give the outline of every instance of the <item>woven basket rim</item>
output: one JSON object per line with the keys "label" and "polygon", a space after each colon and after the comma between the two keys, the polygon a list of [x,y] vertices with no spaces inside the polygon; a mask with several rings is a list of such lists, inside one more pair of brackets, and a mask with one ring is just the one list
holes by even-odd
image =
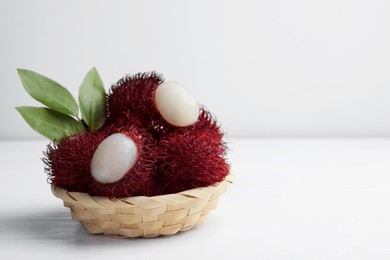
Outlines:
{"label": "woven basket rim", "polygon": [[119,237],[153,237],[161,235],[173,235],[180,231],[185,231],[190,229],[197,224],[203,222],[209,211],[216,208],[220,195],[226,191],[228,187],[233,181],[233,176],[231,170],[223,181],[211,186],[191,189],[176,193],[149,197],[145,196],[124,197],[112,200],[104,196],[91,196],[87,193],[75,192],[70,192],[58,186],[51,185],[52,191],[55,196],[63,201],[65,207],[70,208],[73,220],[80,221],[88,232],[96,234],[103,233],[108,236]]}
{"label": "woven basket rim", "polygon": [[131,199],[153,200],[157,198],[163,198],[161,199],[168,198],[178,196],[184,196],[190,198],[199,198],[207,196],[215,191],[219,190],[222,192],[226,191],[227,186],[233,183],[233,174],[231,170],[223,181],[213,185],[205,187],[201,187],[182,191],[177,193],[173,193],[161,195],[153,196],[137,196],[123,197],[114,199],[110,199],[105,196],[98,196],[90,195],[84,192],[77,192],[69,191],[59,186],[51,184],[51,188],[52,192],[56,197],[64,200],[64,196],[65,194],[73,199],[73,195],[79,194],[82,195],[89,196],[93,198],[107,199],[114,203],[117,201],[121,201]]}

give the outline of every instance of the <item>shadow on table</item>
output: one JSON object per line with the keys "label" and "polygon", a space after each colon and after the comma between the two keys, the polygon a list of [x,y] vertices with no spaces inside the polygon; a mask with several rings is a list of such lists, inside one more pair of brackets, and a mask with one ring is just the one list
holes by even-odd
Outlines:
{"label": "shadow on table", "polygon": [[47,211],[39,213],[37,212],[23,214],[3,216],[0,219],[0,223],[2,234],[12,240],[23,241],[43,242],[48,245],[53,244],[60,244],[74,246],[93,246],[106,247],[119,246],[125,244],[130,247],[135,246],[133,245],[139,246],[147,240],[149,240],[148,244],[160,243],[164,240],[179,236],[185,235],[186,232],[177,234],[174,236],[163,236],[155,238],[127,239],[110,238],[103,235],[96,235],[90,234],[85,230],[81,224],[71,219],[69,212],[59,211]]}

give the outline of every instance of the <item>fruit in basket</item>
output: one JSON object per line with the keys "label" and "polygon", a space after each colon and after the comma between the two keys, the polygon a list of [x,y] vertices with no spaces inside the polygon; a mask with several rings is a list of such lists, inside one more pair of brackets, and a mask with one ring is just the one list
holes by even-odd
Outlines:
{"label": "fruit in basket", "polygon": [[[125,76],[112,86],[107,95],[97,70],[93,68],[86,75],[79,89],[79,105],[68,91],[58,83],[37,73],[26,70],[18,70],[24,87],[31,96],[46,106],[41,108],[27,107],[18,107],[18,111],[33,129],[52,140],[47,149],[44,160],[46,166],[45,170],[53,184],[71,191],[83,192],[97,196],[104,196],[112,199],[133,196],[152,196],[179,192],[190,189],[209,186],[222,182],[229,172],[229,167],[225,157],[225,145],[222,131],[209,111],[198,104],[180,83],[170,81],[165,82],[161,75],[155,72]],[[78,111],[80,107],[81,116]]]}

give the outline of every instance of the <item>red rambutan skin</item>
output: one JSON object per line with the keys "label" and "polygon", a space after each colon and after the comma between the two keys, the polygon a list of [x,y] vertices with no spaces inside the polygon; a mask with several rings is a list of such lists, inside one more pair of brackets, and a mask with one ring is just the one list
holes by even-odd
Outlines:
{"label": "red rambutan skin", "polygon": [[157,158],[157,169],[160,179],[162,187],[165,193],[174,193],[194,188],[210,186],[222,181],[227,175],[229,171],[229,166],[224,157],[225,153],[225,145],[214,131],[208,129],[188,131],[181,133],[175,132],[160,140]]}
{"label": "red rambutan skin", "polygon": [[201,130],[202,131],[208,131],[210,135],[211,134],[216,136],[214,138],[222,140],[224,136],[224,133],[223,133],[221,128],[217,123],[215,116],[210,113],[205,107],[201,107],[200,110],[199,116],[197,121],[192,125],[184,127],[175,127],[174,129],[170,129],[170,133],[175,132],[182,134],[184,133]]}
{"label": "red rambutan skin", "polygon": [[108,96],[109,116],[113,118],[122,118],[124,112],[131,112],[141,117],[147,114],[151,113],[151,109],[153,106],[153,93],[156,89],[164,80],[162,76],[156,72],[148,72],[146,73],[139,73],[132,75],[128,75],[119,80],[116,84],[111,87]]}
{"label": "red rambutan skin", "polygon": [[[111,125],[103,128],[95,133],[83,133],[64,138],[57,144],[50,144],[47,149],[44,160],[46,167],[46,171],[53,184],[64,188],[70,191],[85,192],[91,195],[101,196],[105,196],[113,199],[123,197],[139,195],[148,195],[155,192],[153,186],[152,175],[154,174],[155,164],[156,143],[150,135],[145,131],[132,126],[117,126]],[[91,174],[91,163],[93,155],[100,143],[106,138],[115,133],[121,133],[126,135],[130,138],[137,144],[138,152],[138,158],[135,164],[123,178],[116,182],[107,184],[101,183],[95,180]]]}
{"label": "red rambutan skin", "polygon": [[106,135],[102,133],[92,133],[86,132],[63,138],[59,143],[51,143],[47,146],[47,150],[44,154],[45,156],[43,160],[45,164],[45,170],[51,183],[64,188],[70,191],[85,192],[87,191],[87,186],[85,180],[86,175],[88,175],[90,171],[90,163],[95,150],[98,146],[106,137]]}

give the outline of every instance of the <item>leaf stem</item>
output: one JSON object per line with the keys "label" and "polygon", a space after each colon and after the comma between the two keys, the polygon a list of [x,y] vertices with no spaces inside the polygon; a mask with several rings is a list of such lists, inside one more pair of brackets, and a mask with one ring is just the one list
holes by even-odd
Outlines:
{"label": "leaf stem", "polygon": [[89,132],[90,130],[90,129],[86,123],[82,118],[80,118],[78,119],[83,126],[86,132]]}

